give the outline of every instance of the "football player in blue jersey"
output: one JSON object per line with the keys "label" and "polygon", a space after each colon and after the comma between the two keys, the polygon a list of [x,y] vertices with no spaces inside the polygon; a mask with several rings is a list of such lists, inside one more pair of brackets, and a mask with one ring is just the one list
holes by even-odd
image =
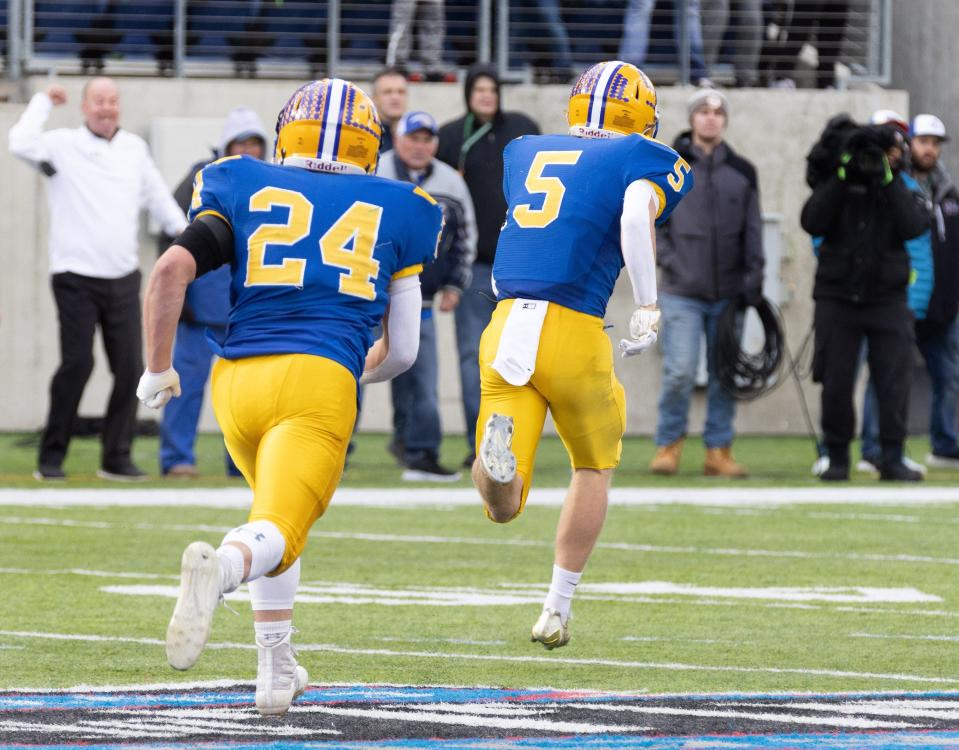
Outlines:
{"label": "football player in blue jersey", "polygon": [[[297,665],[290,642],[294,598],[300,575],[300,558],[312,523],[324,512],[339,481],[356,415],[358,383],[387,380],[411,366],[417,353],[421,302],[418,272],[433,259],[442,222],[441,208],[419,187],[373,176],[382,131],[374,105],[361,89],[342,79],[323,79],[297,89],[278,116],[274,165],[243,156],[221,158],[196,176],[189,226],[159,260],[151,275],[144,302],[148,362],[137,393],[145,405],[157,409],[179,393],[179,379],[171,364],[172,342],[188,282],[228,262],[232,271],[231,308],[225,341],[218,346],[212,386],[214,407],[229,453],[254,492],[248,523],[227,533],[217,550],[202,541],[188,545],[182,556],[180,593],[167,631],[166,650],[170,665],[184,671],[197,661],[209,637],[214,611],[222,596],[248,581],[259,657],[255,705],[262,714],[283,714],[308,683],[306,671]],[[374,344],[371,332],[382,320],[385,334]]]}
{"label": "football player in blue jersey", "polygon": [[656,342],[658,321],[654,225],[665,220],[693,184],[689,166],[674,150],[654,140],[658,125],[656,94],[648,78],[633,65],[615,61],[596,64],[584,72],[572,89],[568,109],[569,135],[521,136],[504,150],[504,188],[509,208],[497,246],[493,277],[499,303],[480,343],[481,405],[477,426],[478,457],[472,471],[489,519],[502,524],[521,514],[532,480],[536,450],[548,408],[571,461],[573,476],[557,528],[553,576],[542,614],[532,628],[532,638],[551,650],[569,641],[568,617],[573,593],[604,522],[611,470],[618,464],[626,421],[624,390],[614,374],[612,345],[604,332],[603,317],[616,280],[625,264],[637,307],[629,322],[630,337],[619,342],[623,357],[638,354]]}

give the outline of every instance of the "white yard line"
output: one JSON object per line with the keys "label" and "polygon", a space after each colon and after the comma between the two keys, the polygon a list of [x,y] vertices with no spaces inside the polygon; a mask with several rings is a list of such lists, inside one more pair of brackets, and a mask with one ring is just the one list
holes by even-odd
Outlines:
{"label": "white yard line", "polygon": [[[615,505],[649,505],[670,504],[737,507],[806,504],[847,504],[903,506],[929,504],[959,503],[959,488],[953,487],[876,487],[711,488],[639,488],[613,487],[609,501]],[[252,493],[246,488],[106,489],[52,488],[42,487],[35,489],[0,489],[0,505],[62,507],[78,506],[155,507],[191,506],[217,508],[249,508]],[[480,507],[479,497],[473,488],[417,488],[387,489],[341,488],[334,495],[333,504],[369,507],[467,506]],[[529,496],[528,505],[560,506],[567,490],[558,488],[533,489]]]}
{"label": "white yard line", "polygon": [[[826,552],[813,552],[802,550],[779,550],[636,544],[625,542],[598,542],[596,548],[639,553],[794,559],[828,559],[876,562],[913,563],[959,566],[959,558],[904,554]],[[555,543],[546,540],[425,535],[322,531],[313,529],[309,535],[314,538],[381,543],[501,546],[543,548],[552,548]],[[161,524],[137,524],[140,529],[165,529],[226,532],[231,527],[217,527],[178,525],[171,527]],[[0,524],[17,525],[31,525],[31,519],[17,516],[0,518]],[[130,529],[129,525],[117,524],[111,527],[95,526],[99,529]],[[42,525],[47,525],[54,519],[43,519]]]}
{"label": "white yard line", "polygon": [[959,642],[959,635],[917,635],[881,634],[859,633],[851,633],[849,637],[873,639],[908,640],[945,642]]}
{"label": "white yard line", "polygon": [[[620,669],[775,674],[789,674],[856,679],[888,680],[903,683],[923,683],[947,685],[959,685],[959,678],[950,678],[894,673],[859,672],[816,668],[768,667],[751,667],[720,665],[702,665],[666,662],[647,662],[605,659],[565,658],[553,655],[545,656],[518,656],[486,654],[353,648],[321,643],[317,644],[297,644],[298,652],[317,652],[364,656],[379,656],[407,658],[543,664],[556,666],[569,665],[603,666]],[[0,636],[30,639],[47,639],[98,642],[108,641],[160,646],[165,642],[159,639],[19,631],[0,631]],[[250,650],[256,648],[254,643],[209,643],[206,648],[229,650],[233,649]]]}

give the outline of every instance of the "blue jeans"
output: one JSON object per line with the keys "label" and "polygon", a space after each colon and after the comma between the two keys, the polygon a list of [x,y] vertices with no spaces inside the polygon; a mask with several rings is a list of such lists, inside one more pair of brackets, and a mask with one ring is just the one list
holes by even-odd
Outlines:
{"label": "blue jeans", "polygon": [[[620,59],[642,68],[645,60],[649,42],[650,22],[656,0],[629,0],[626,9],[619,52]],[[693,83],[708,76],[704,60],[702,32],[700,13],[700,0],[687,0],[687,28],[690,39],[690,70]],[[674,37],[678,57],[681,52],[681,14],[677,11],[673,13],[674,25]]]}
{"label": "blue jeans", "polygon": [[[164,410],[160,428],[160,448],[159,453],[161,473],[165,473],[172,467],[179,464],[196,465],[195,446],[198,424],[206,385],[212,365],[213,353],[206,339],[206,327],[182,322],[178,324],[173,355],[173,366],[179,375],[182,394],[167,404]],[[225,453],[225,464],[227,475],[240,476],[228,453]]]}
{"label": "blue jeans", "polygon": [[725,447],[731,444],[734,436],[732,423],[735,415],[735,400],[723,389],[715,375],[715,344],[718,318],[729,300],[712,302],[661,293],[659,302],[662,313],[662,332],[661,345],[664,356],[662,387],[659,403],[659,419],[655,439],[657,446],[668,445],[677,441],[687,433],[689,403],[699,363],[701,334],[705,331],[708,375],[707,415],[702,437],[707,448]]}
{"label": "blue jeans", "polygon": [[460,378],[466,430],[466,437],[469,450],[475,453],[475,439],[480,400],[480,381],[478,352],[481,335],[489,323],[496,305],[491,283],[492,273],[492,264],[477,262],[473,264],[473,276],[471,285],[464,293],[455,312],[455,326],[460,368]]}
{"label": "blue jeans", "polygon": [[404,460],[409,463],[425,457],[438,458],[442,436],[438,400],[438,368],[435,326],[432,311],[425,311],[421,323],[418,355],[412,367],[392,380],[391,385],[394,412],[393,416],[394,440],[402,442],[405,447]]}
{"label": "blue jeans", "polygon": [[572,65],[570,42],[562,16],[558,0],[523,0],[517,4],[519,12],[517,18],[519,29],[517,35],[523,38],[531,62],[536,66],[555,68],[568,72]]}
{"label": "blue jeans", "polygon": [[[918,347],[923,356],[932,387],[930,416],[930,447],[934,454],[945,455],[959,451],[956,426],[956,411],[959,400],[959,325],[955,322],[940,335],[916,340]],[[862,422],[862,458],[870,460],[879,460],[881,453],[879,440],[878,403],[874,386],[870,377],[864,398]]]}

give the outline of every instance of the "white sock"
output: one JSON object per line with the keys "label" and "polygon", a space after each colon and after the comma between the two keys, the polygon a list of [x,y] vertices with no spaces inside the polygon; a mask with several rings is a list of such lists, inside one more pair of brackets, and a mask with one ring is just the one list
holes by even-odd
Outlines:
{"label": "white sock", "polygon": [[283,621],[254,622],[254,626],[256,641],[260,644],[266,646],[271,646],[276,644],[283,640],[290,631],[292,627],[292,620],[281,620]]}
{"label": "white sock", "polygon": [[242,551],[234,545],[223,545],[216,550],[217,559],[220,565],[220,585],[221,593],[225,594],[234,591],[242,581],[245,564]]}
{"label": "white sock", "polygon": [[235,542],[240,543],[249,549],[252,557],[249,572],[244,581],[251,581],[265,575],[275,569],[280,563],[284,555],[286,544],[284,537],[276,525],[271,522],[263,520],[258,520],[247,523],[228,532],[221,543],[221,549],[229,542]]}
{"label": "white sock", "polygon": [[560,613],[561,619],[565,622],[569,617],[572,599],[576,587],[580,580],[582,573],[567,571],[554,564],[552,579],[546,599],[543,607],[553,609]]}
{"label": "white sock", "polygon": [[292,610],[300,578],[300,559],[298,558],[288,569],[278,576],[272,577],[263,577],[250,581],[248,585],[251,599],[251,603],[253,611],[274,610]]}

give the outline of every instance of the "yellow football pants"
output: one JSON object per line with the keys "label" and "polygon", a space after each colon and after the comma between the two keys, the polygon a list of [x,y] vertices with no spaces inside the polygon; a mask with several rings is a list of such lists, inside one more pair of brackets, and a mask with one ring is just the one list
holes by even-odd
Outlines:
{"label": "yellow football pants", "polygon": [[522,386],[509,385],[492,366],[513,300],[499,301],[480,343],[481,400],[476,432],[477,446],[481,442],[487,419],[495,413],[514,417],[512,448],[517,460],[517,472],[523,479],[522,499],[518,513],[522,512],[533,477],[536,451],[548,408],[574,468],[611,469],[619,464],[626,421],[625,392],[614,371],[612,345],[603,328],[603,319],[550,302],[542,329],[534,372],[529,382]]}
{"label": "yellow football pants", "polygon": [[284,572],[303,552],[311,525],[324,513],[343,471],[346,453],[356,418],[356,379],[344,366],[330,359],[306,354],[286,354],[217,361],[213,369],[212,392],[214,411],[223,432],[228,451],[255,494],[248,521],[267,520],[278,526],[287,544],[282,563],[270,575]]}

